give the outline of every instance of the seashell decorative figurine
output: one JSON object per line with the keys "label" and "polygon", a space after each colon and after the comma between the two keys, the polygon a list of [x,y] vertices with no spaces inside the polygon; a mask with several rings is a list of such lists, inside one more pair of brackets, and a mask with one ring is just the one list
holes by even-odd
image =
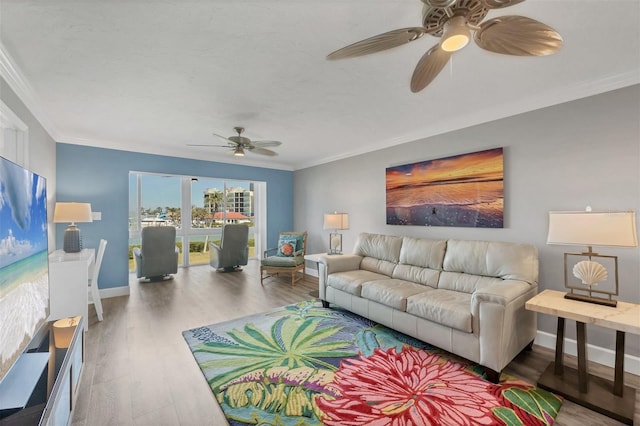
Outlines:
{"label": "seashell decorative figurine", "polygon": [[581,261],[576,264],[573,268],[573,275],[581,280],[583,284],[591,286],[596,284],[606,279],[608,275],[606,270],[604,266],[597,262],[591,261]]}

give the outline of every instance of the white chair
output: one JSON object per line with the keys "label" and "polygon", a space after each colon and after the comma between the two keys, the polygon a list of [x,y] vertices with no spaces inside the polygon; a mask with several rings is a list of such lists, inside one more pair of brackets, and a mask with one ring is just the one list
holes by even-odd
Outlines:
{"label": "white chair", "polygon": [[89,281],[88,281],[90,301],[94,304],[99,321],[103,321],[103,310],[98,287],[98,278],[104,253],[107,244],[107,240],[101,239],[95,261],[91,264],[89,271]]}

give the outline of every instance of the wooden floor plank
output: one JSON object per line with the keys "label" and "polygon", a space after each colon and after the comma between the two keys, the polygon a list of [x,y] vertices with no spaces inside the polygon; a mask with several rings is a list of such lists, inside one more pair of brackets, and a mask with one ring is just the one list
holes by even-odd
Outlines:
{"label": "wooden floor plank", "polygon": [[[178,425],[226,425],[224,416],[181,335],[183,330],[221,322],[309,299],[317,292],[317,280],[311,276],[292,287],[287,277],[267,279],[261,287],[258,263],[251,260],[242,272],[226,273],[215,272],[209,265],[181,268],[173,280],[159,282],[139,283],[133,276],[130,283],[130,296],[103,299],[104,321],[98,322],[94,309],[90,308],[90,324],[86,342],[86,362],[73,421],[73,426],[157,424]],[[553,357],[553,351],[534,345],[533,351],[521,353],[505,371],[534,384]],[[562,426],[617,425],[621,423],[567,401],[560,411],[556,424]],[[612,378],[612,369],[594,364],[589,366],[591,374]],[[640,377],[626,374],[625,383],[636,388],[640,387]],[[640,424],[640,392],[636,394],[635,424]],[[569,357],[565,364],[575,366],[575,359]]]}

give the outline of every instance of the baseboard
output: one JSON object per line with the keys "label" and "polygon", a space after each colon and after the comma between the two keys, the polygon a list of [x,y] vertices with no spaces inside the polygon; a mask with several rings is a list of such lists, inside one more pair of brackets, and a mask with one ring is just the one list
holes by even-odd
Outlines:
{"label": "baseboard", "polygon": [[130,293],[130,289],[128,285],[127,286],[113,287],[99,290],[100,295],[101,299],[116,297],[123,296],[128,296]]}
{"label": "baseboard", "polygon": [[[613,368],[615,363],[615,351],[597,346],[587,344],[587,359],[592,362],[607,366]],[[555,351],[556,335],[538,330],[536,335],[535,344],[551,349]],[[625,354],[624,363],[624,371],[636,375],[640,375],[640,357]],[[577,356],[577,343],[575,339],[564,338],[564,352],[570,355]]]}
{"label": "baseboard", "polygon": [[306,266],[305,271],[306,274],[317,278],[318,276],[318,270],[313,268],[307,268]]}

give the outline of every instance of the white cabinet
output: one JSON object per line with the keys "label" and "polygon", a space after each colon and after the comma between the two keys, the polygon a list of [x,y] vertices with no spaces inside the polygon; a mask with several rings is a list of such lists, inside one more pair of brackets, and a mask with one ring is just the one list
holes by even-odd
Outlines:
{"label": "white cabinet", "polygon": [[[55,339],[53,335],[53,322],[47,323],[36,337],[33,352],[21,354],[27,365],[32,365],[30,369],[13,368],[7,377],[16,376],[9,384],[3,379],[0,394],[6,394],[13,397],[17,393],[22,393],[23,383],[30,380],[35,374],[37,383],[29,389],[24,403],[15,404],[10,401],[6,406],[4,412],[0,409],[0,424],[10,426],[61,426],[70,425],[74,411],[83,368],[85,352],[85,346],[84,318],[80,318],[80,322],[73,332],[73,336],[67,348],[57,348],[54,343]],[[34,358],[44,358],[44,364],[36,368],[32,362]]]}
{"label": "white cabinet", "polygon": [[95,258],[95,249],[84,249],[77,253],[66,253],[62,250],[57,250],[49,255],[50,306],[50,315],[49,320],[78,316],[82,316],[85,320],[85,332],[88,328],[88,289],[89,269]]}
{"label": "white cabinet", "polygon": [[[54,360],[54,367],[50,362],[50,367],[54,371],[53,386],[39,425],[54,426],[67,425],[71,423],[71,419],[75,404],[82,370],[84,361],[84,328],[79,326],[87,321],[82,317],[80,324],[76,329],[68,349],[53,349],[55,356],[51,358]],[[55,364],[55,358],[62,356],[62,362],[58,370],[58,364]]]}

